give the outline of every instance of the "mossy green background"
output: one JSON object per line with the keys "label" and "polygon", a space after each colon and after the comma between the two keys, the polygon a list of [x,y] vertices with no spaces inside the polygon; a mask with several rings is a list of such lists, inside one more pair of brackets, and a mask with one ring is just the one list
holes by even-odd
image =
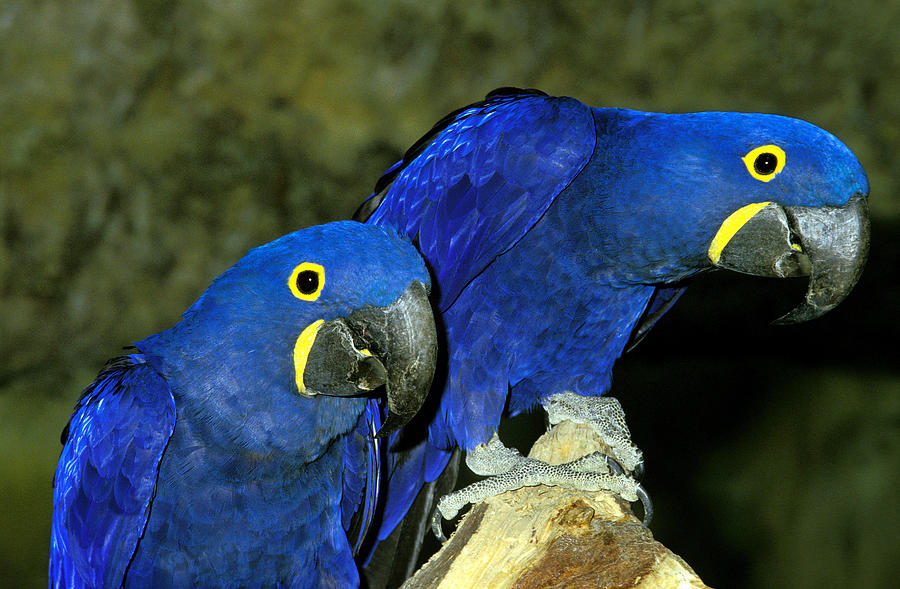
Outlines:
{"label": "mossy green background", "polygon": [[601,105],[665,111],[732,110],[772,112],[803,118],[833,131],[855,151],[870,175],[874,241],[869,266],[859,287],[841,307],[813,324],[776,329],[766,323],[802,296],[803,286],[721,274],[704,277],[617,371],[614,385],[647,458],[646,484],[657,503],[656,536],[688,560],[708,583],[722,587],[890,587],[900,576],[900,380],[897,368],[900,144],[900,3],[875,0],[713,2],[648,0],[631,2],[471,1],[4,0],[0,5],[0,442],[0,586],[45,585],[52,481],[62,427],[80,390],[121,347],[172,324],[212,279],[252,247],[298,227],[348,217],[384,170],[439,117],[501,85],[534,87]]}

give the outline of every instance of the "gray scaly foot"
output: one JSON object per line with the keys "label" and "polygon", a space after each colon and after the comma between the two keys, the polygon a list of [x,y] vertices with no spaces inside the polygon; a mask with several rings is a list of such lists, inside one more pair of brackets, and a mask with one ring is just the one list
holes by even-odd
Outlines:
{"label": "gray scaly foot", "polygon": [[586,397],[570,392],[552,395],[545,406],[551,426],[566,420],[591,426],[600,440],[610,448],[613,457],[627,474],[640,473],[643,469],[642,451],[632,443],[624,412],[618,400],[611,397]]}
{"label": "gray scaly foot", "polygon": [[[631,440],[630,430],[627,425],[624,411],[618,400],[612,397],[587,397],[571,392],[566,392],[551,396],[545,406],[551,427],[566,420],[591,426],[601,441],[609,448],[612,455],[609,466],[615,474],[638,478],[642,476],[644,467],[642,452]],[[653,506],[649,495],[641,485],[637,483],[636,491],[644,512],[642,522],[645,527],[649,527],[653,516]],[[621,494],[626,500],[633,501]]]}
{"label": "gray scaly foot", "polygon": [[[589,454],[569,463],[554,465],[523,456],[516,450],[503,446],[496,433],[489,442],[470,451],[466,457],[467,466],[476,474],[490,477],[442,497],[438,502],[432,521],[433,532],[442,542],[446,540],[441,527],[442,518],[453,519],[465,505],[482,501],[486,498],[523,487],[544,484],[591,492],[606,490],[632,502],[640,500],[645,508],[644,524],[648,525],[652,510],[649,497],[641,486],[630,476],[623,474],[623,469],[630,474],[641,464],[641,451],[631,443],[621,407],[615,399],[581,397],[570,393],[552,396],[547,407],[552,425],[567,419],[592,425],[614,454],[614,460],[599,452]],[[581,400],[589,401],[583,407]]]}

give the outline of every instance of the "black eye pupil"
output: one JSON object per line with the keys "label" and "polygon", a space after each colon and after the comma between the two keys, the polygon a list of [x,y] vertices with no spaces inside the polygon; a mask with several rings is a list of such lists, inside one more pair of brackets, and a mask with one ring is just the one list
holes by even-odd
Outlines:
{"label": "black eye pupil", "polygon": [[299,291],[303,294],[308,295],[313,293],[318,289],[319,283],[319,278],[317,273],[312,270],[304,270],[297,275],[296,284]]}
{"label": "black eye pupil", "polygon": [[776,155],[772,153],[767,152],[759,155],[754,162],[754,170],[761,175],[769,175],[775,172],[778,163],[778,159]]}

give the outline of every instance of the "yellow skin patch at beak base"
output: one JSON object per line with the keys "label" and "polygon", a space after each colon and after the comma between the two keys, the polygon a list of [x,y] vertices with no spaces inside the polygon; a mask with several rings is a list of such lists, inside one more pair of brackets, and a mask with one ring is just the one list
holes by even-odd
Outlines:
{"label": "yellow skin patch at beak base", "polygon": [[315,341],[316,335],[324,320],[320,319],[311,324],[305,328],[297,339],[294,347],[293,356],[293,360],[295,368],[295,378],[298,391],[302,394],[312,396],[307,392],[303,381],[303,377],[309,353]]}
{"label": "yellow skin patch at beak base", "polygon": [[740,208],[727,217],[720,227],[710,244],[708,251],[708,258],[715,264],[717,264],[723,250],[728,243],[743,225],[765,207],[771,203],[771,200],[766,202],[749,204]]}

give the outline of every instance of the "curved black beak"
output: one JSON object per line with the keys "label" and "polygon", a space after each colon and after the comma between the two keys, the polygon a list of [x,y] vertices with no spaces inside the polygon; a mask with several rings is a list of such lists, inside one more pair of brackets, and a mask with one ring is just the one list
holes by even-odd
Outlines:
{"label": "curved black beak", "polygon": [[384,384],[387,394],[388,416],[375,436],[384,437],[400,429],[418,412],[427,397],[435,369],[437,353],[437,334],[426,287],[416,280],[392,303],[385,307],[366,306],[345,317],[322,323],[314,335],[302,372],[303,393],[336,396],[354,396],[366,394]]}
{"label": "curved black beak", "polygon": [[869,248],[869,214],[865,195],[856,194],[843,207],[782,206],[771,202],[752,205],[741,216],[739,211],[732,215],[738,228],[725,231],[728,220],[723,225],[710,247],[709,256],[715,266],[758,276],[787,277],[810,276],[805,300],[792,310],[772,323],[779,324],[793,324],[817,318],[835,307],[846,298],[857,282],[865,265]]}

